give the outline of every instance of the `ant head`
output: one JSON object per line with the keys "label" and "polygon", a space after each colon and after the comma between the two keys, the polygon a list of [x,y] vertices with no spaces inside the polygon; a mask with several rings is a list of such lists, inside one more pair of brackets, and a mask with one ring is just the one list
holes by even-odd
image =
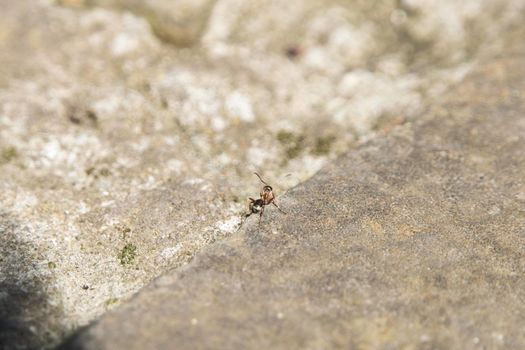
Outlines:
{"label": "ant head", "polygon": [[266,185],[266,186],[263,187],[263,192],[268,193],[272,192],[273,190],[271,186]]}

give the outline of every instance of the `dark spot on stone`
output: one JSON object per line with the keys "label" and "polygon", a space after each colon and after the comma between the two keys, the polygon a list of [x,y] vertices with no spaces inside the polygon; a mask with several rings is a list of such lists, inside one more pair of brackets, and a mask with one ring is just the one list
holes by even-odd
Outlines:
{"label": "dark spot on stone", "polygon": [[118,226],[117,229],[120,233],[121,231],[122,239],[126,239],[128,235],[132,231],[131,228],[130,228],[126,226]]}
{"label": "dark spot on stone", "polygon": [[86,113],[87,118],[93,123],[95,124],[98,123],[98,118],[97,114],[93,111],[91,110],[87,110]]}
{"label": "dark spot on stone", "polygon": [[148,92],[152,91],[151,90],[151,84],[148,82],[144,82],[142,85],[142,87],[143,91]]}
{"label": "dark spot on stone", "polygon": [[300,47],[298,46],[290,46],[286,48],[285,51],[286,56],[290,59],[295,59],[299,57],[301,55],[302,51]]}
{"label": "dark spot on stone", "polygon": [[80,118],[79,118],[74,114],[70,114],[68,117],[69,121],[73,123],[73,124],[80,125],[82,123]]}

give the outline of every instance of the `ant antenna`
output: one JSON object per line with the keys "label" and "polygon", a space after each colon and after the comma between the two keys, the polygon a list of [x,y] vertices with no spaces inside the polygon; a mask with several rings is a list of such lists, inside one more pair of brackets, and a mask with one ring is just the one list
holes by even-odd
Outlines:
{"label": "ant antenna", "polygon": [[262,183],[268,186],[269,186],[261,177],[257,172],[254,172],[255,175],[259,178]]}

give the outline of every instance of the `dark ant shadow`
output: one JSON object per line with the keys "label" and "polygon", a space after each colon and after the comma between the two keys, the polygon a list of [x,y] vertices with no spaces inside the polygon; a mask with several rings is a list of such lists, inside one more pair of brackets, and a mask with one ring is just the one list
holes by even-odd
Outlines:
{"label": "dark ant shadow", "polygon": [[21,239],[28,229],[24,227],[16,220],[4,213],[0,212],[0,350],[51,348],[62,335],[60,320],[63,316],[63,310],[59,307],[50,305],[47,299],[50,282],[49,274],[38,273],[42,260],[35,256],[36,249],[33,244]]}

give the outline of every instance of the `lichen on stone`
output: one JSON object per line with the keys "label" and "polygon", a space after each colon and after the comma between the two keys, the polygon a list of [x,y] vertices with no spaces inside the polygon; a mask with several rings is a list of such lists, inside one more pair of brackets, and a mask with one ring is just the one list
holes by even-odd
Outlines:
{"label": "lichen on stone", "polygon": [[119,299],[114,297],[107,299],[104,303],[106,307],[108,307],[112,305],[117,303],[120,300]]}
{"label": "lichen on stone", "polygon": [[18,152],[16,148],[11,146],[1,150],[0,155],[0,165],[9,163],[13,160],[18,157]]}
{"label": "lichen on stone", "polygon": [[305,147],[305,136],[302,134],[295,134],[288,131],[283,130],[278,132],[277,139],[280,143],[284,149],[285,154],[286,156],[286,160],[291,159],[298,157]]}
{"label": "lichen on stone", "polygon": [[316,138],[314,146],[312,153],[316,155],[326,155],[330,153],[333,144],[336,139],[336,137],[332,135],[329,135],[325,136],[320,136]]}
{"label": "lichen on stone", "polygon": [[135,260],[137,253],[137,247],[132,243],[127,243],[122,249],[119,253],[118,256],[119,262],[120,260],[121,265],[125,266],[128,265],[132,265],[135,261]]}

